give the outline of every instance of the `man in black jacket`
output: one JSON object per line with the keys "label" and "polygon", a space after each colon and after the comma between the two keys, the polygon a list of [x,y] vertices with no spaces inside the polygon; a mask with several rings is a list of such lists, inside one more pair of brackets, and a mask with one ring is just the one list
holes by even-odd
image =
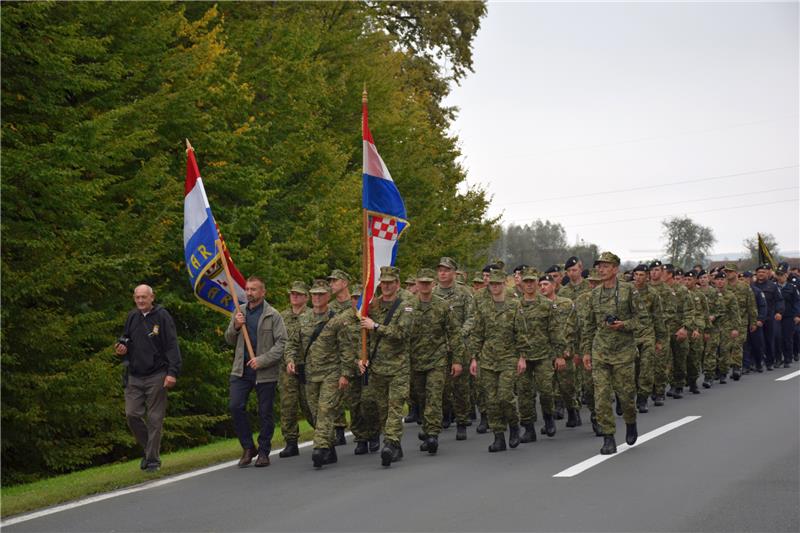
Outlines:
{"label": "man in black jacket", "polygon": [[128,424],[135,438],[145,451],[139,467],[150,472],[156,472],[160,467],[160,446],[163,422],[167,406],[167,390],[174,387],[181,367],[181,358],[174,321],[168,312],[162,307],[154,304],[155,294],[149,285],[138,285],[134,291],[135,309],[128,314],[123,335],[115,346],[116,355],[125,357],[123,364],[127,365],[125,389],[125,410]]}

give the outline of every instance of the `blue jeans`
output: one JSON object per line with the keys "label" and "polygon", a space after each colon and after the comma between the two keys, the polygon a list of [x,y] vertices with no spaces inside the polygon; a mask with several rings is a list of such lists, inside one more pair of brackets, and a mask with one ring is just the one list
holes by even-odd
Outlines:
{"label": "blue jeans", "polygon": [[250,391],[255,387],[258,403],[258,415],[260,423],[260,433],[258,438],[259,446],[259,451],[269,453],[274,430],[273,406],[276,390],[276,382],[271,382],[256,384],[255,372],[247,368],[242,378],[230,376],[230,401],[229,406],[235,430],[243,449],[256,447],[255,446],[246,407]]}

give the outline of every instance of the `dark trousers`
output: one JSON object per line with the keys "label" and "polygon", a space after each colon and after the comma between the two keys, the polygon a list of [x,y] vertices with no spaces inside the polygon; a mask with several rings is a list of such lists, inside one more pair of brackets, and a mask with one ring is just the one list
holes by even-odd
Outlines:
{"label": "dark trousers", "polygon": [[776,359],[775,341],[776,335],[776,331],[780,326],[773,318],[769,318],[763,322],[764,351],[765,359],[767,365],[773,365],[777,362]]}
{"label": "dark trousers", "polygon": [[274,431],[273,406],[276,389],[276,382],[271,382],[256,384],[255,372],[248,368],[242,378],[230,376],[230,401],[229,406],[235,430],[243,449],[255,447],[251,428],[246,408],[250,391],[255,387],[258,403],[258,415],[260,424],[259,445],[259,451],[267,453],[271,450],[271,442]]}
{"label": "dark trousers", "polygon": [[167,390],[164,386],[166,372],[161,372],[150,376],[140,377],[129,375],[127,385],[125,389],[125,411],[128,425],[137,442],[143,449],[147,463],[160,463],[160,447],[163,423],[167,406]]}
{"label": "dark trousers", "polygon": [[764,345],[763,328],[759,327],[753,333],[748,330],[747,337],[747,341],[744,347],[744,366],[757,368],[762,367],[764,355]]}
{"label": "dark trousers", "polygon": [[[784,363],[789,363],[792,361],[794,352],[794,329],[795,331],[793,317],[784,316],[780,322],[780,325],[778,329],[778,339],[776,343],[776,354],[782,354]],[[780,357],[777,357],[776,364],[780,361]]]}

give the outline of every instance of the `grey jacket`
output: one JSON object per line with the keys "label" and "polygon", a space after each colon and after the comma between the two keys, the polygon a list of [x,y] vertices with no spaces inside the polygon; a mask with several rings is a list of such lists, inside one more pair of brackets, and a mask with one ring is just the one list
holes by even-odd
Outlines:
{"label": "grey jacket", "polygon": [[[278,381],[278,372],[281,364],[285,346],[288,336],[282,316],[271,306],[265,300],[263,311],[259,319],[257,334],[257,350],[256,359],[258,366],[256,383],[274,382]],[[242,377],[243,373],[244,355],[246,348],[243,334],[241,330],[236,330],[234,326],[234,314],[225,333],[225,338],[228,343],[235,346],[235,353],[231,372],[231,376]],[[240,308],[241,312],[246,313],[247,304],[242,304]]]}

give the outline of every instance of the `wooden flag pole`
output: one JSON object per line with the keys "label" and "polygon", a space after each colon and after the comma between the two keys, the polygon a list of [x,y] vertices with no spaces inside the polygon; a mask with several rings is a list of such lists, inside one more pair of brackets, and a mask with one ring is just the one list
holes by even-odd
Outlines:
{"label": "wooden flag pole", "polygon": [[[369,302],[363,300],[367,293],[366,285],[368,280],[369,259],[368,256],[368,214],[366,209],[362,207],[362,314],[362,318],[367,316]],[[368,361],[368,334],[366,329],[362,328],[362,338],[360,359],[363,361]],[[367,100],[367,90],[365,82],[362,97],[362,106],[366,106]],[[362,140],[366,133],[364,130],[364,122],[362,116]]]}
{"label": "wooden flag pole", "polygon": [[[235,284],[231,276],[228,264],[225,255],[221,240],[217,239],[215,242],[217,250],[219,251],[220,257],[225,273],[230,293],[235,303],[234,310],[235,308],[234,314],[239,311],[239,306],[238,297],[236,293]],[[246,324],[243,324],[241,330],[244,336],[246,347],[251,359],[255,359],[255,356],[249,335]]]}

